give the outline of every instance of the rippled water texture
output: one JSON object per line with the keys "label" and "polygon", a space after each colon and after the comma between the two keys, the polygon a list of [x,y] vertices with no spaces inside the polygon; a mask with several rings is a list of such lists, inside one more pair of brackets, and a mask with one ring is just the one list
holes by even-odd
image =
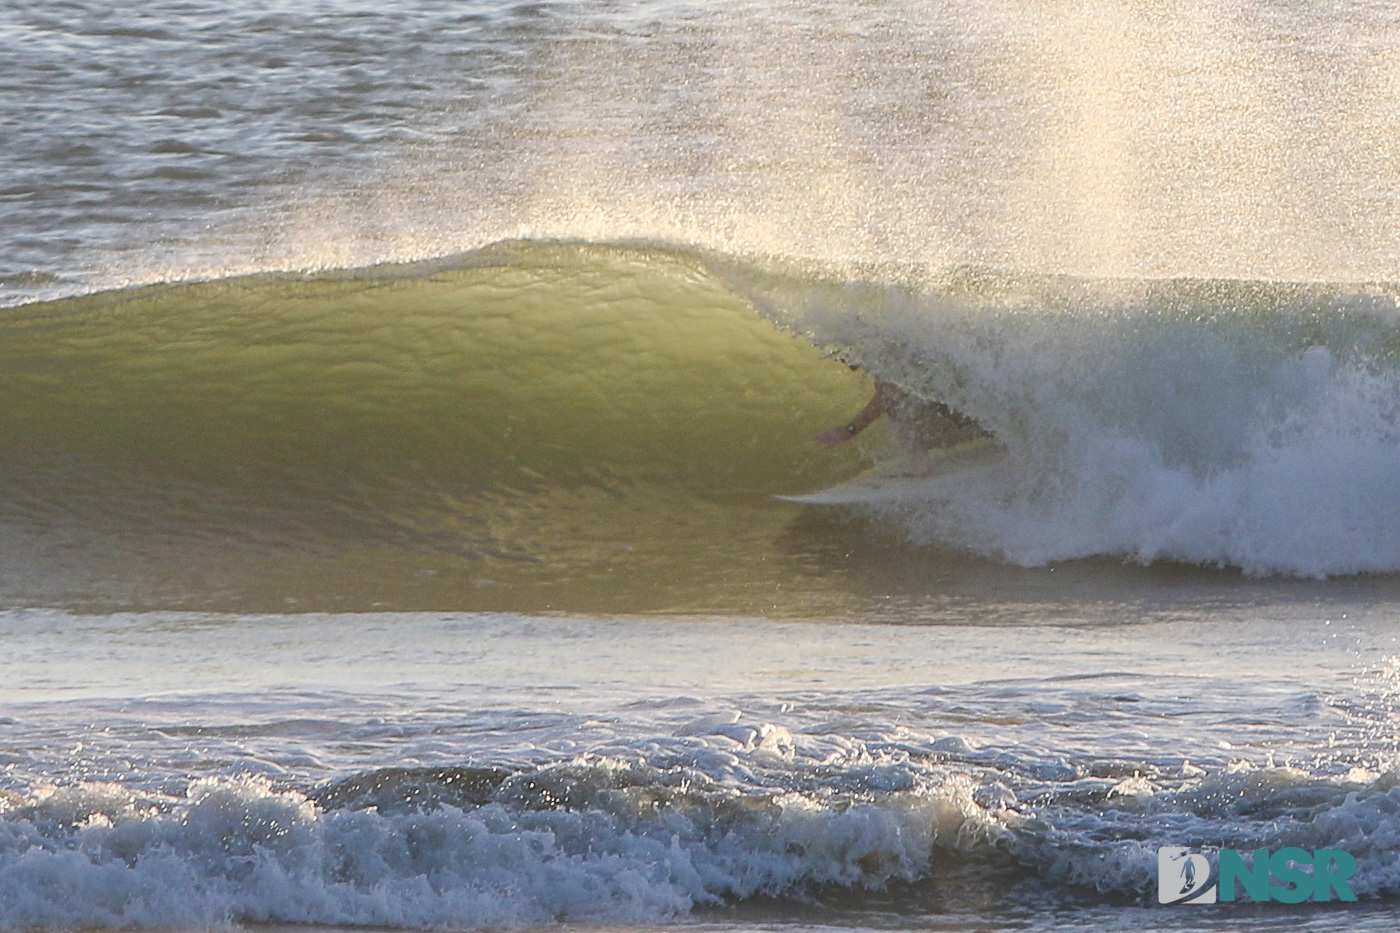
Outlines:
{"label": "rippled water texture", "polygon": [[1385,5],[1222,3],[1156,6],[1104,3],[1073,10],[1018,3],[430,3],[150,2],[120,7],[81,3],[10,4],[0,15],[7,53],[0,64],[1,272],[7,299],[170,276],[363,263],[453,252],[507,236],[657,237],[734,251],[939,267],[966,262],[1079,273],[1354,279],[1400,277],[1395,246],[1397,169],[1391,153],[1397,20]]}

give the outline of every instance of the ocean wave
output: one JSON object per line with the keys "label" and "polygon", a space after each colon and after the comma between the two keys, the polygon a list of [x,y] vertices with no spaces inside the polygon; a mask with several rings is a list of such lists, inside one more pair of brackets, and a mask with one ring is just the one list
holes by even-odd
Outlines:
{"label": "ocean wave", "polygon": [[[919,561],[919,551],[959,551],[1032,567],[1093,556],[1238,567],[1250,573],[1321,577],[1400,568],[1400,500],[1387,480],[1400,466],[1400,320],[1392,287],[1210,281],[1109,281],[957,270],[801,269],[659,244],[512,242],[428,263],[304,276],[272,275],[106,293],[9,310],[0,324],[0,426],[5,434],[0,531],[15,558],[3,585],[12,602],[65,605],[89,600],[180,606],[193,589],[225,608],[279,608],[294,597],[323,608],[753,609],[840,539],[870,541],[892,561]],[[810,438],[864,404],[870,377],[850,373],[837,359],[963,411],[991,430],[1009,452],[1006,470],[955,485],[930,483],[924,495],[864,511],[874,524],[800,515],[771,496],[820,488],[898,452],[878,434],[837,452],[818,451]],[[216,587],[155,580],[185,562]],[[375,599],[355,582],[373,578],[383,592]]]}
{"label": "ocean wave", "polygon": [[1048,898],[1152,904],[1159,846],[1342,848],[1359,861],[1351,887],[1364,900],[1400,896],[1392,855],[1400,829],[1396,772],[1258,765],[1156,767],[1142,762],[1140,773],[1096,775],[1091,759],[1052,774],[1008,748],[979,748],[953,736],[798,734],[772,723],[719,715],[698,719],[668,735],[616,742],[573,758],[531,767],[378,768],[300,789],[247,775],[201,778],[170,792],[143,791],[109,783],[79,783],[9,794],[0,810],[0,929],[221,928],[252,922],[470,929],[523,928],[560,922],[653,923],[774,898],[859,911],[877,905],[905,910],[941,887],[983,891],[982,909],[1029,885]]}

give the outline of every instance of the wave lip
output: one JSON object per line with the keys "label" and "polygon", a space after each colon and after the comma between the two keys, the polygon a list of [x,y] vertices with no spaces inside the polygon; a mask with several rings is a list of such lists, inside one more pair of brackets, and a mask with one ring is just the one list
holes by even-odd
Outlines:
{"label": "wave lip", "polygon": [[918,544],[958,548],[1031,567],[1106,554],[1146,563],[1164,560],[1239,568],[1252,575],[1330,576],[1400,569],[1400,497],[1389,480],[1400,468],[1400,318],[1394,286],[1199,280],[1099,280],[997,273],[971,269],[889,285],[869,280],[770,277],[733,267],[722,274],[769,316],[884,378],[952,405],[984,423],[1010,451],[1010,466],[978,482],[932,482],[921,503],[904,500],[879,510]]}

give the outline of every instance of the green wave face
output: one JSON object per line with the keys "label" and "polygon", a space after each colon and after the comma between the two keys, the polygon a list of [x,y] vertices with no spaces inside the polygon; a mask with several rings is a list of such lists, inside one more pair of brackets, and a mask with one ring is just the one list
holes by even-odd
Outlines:
{"label": "green wave face", "polygon": [[801,339],[780,332],[686,256],[620,248],[519,244],[425,266],[308,278],[261,277],[103,294],[16,309],[0,324],[0,470],[6,491],[0,513],[5,559],[0,595],[8,603],[231,608],[424,608],[608,610],[762,609],[804,556],[790,541],[797,509],[771,501],[772,494],[820,487],[854,471],[859,453],[818,451],[810,437],[860,407],[869,386]]}
{"label": "green wave face", "polygon": [[[518,242],[430,263],[304,277],[266,276],[102,294],[9,310],[0,321],[0,602],[90,608],[558,610],[572,612],[739,612],[812,616],[985,595],[1043,580],[1023,569],[1098,557],[1097,575],[1165,561],[1300,577],[1393,571],[1400,566],[1400,320],[1393,286],[1184,281],[1092,281],[959,270],[921,282],[859,271],[780,269],[692,249]],[[811,443],[817,431],[848,418],[869,398],[870,380],[828,356],[829,352],[969,415],[996,434],[1011,455],[998,475],[852,514],[799,508],[772,497],[832,485],[888,450],[879,428],[832,452]]]}

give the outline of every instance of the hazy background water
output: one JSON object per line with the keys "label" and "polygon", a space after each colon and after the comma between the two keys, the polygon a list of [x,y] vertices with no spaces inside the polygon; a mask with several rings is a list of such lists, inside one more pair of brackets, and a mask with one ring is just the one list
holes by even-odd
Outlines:
{"label": "hazy background water", "polygon": [[146,2],[124,6],[9,2],[0,13],[6,51],[0,98],[4,226],[0,255],[8,298],[178,275],[364,263],[462,250],[513,234],[601,238],[659,236],[723,249],[942,267],[962,261],[1087,274],[1225,275],[1320,279],[1396,278],[1396,168],[1387,143],[1394,131],[1396,14],[1387,5],[1220,2],[1146,7],[1108,2],[1049,8],[1033,3],[392,3]]}

